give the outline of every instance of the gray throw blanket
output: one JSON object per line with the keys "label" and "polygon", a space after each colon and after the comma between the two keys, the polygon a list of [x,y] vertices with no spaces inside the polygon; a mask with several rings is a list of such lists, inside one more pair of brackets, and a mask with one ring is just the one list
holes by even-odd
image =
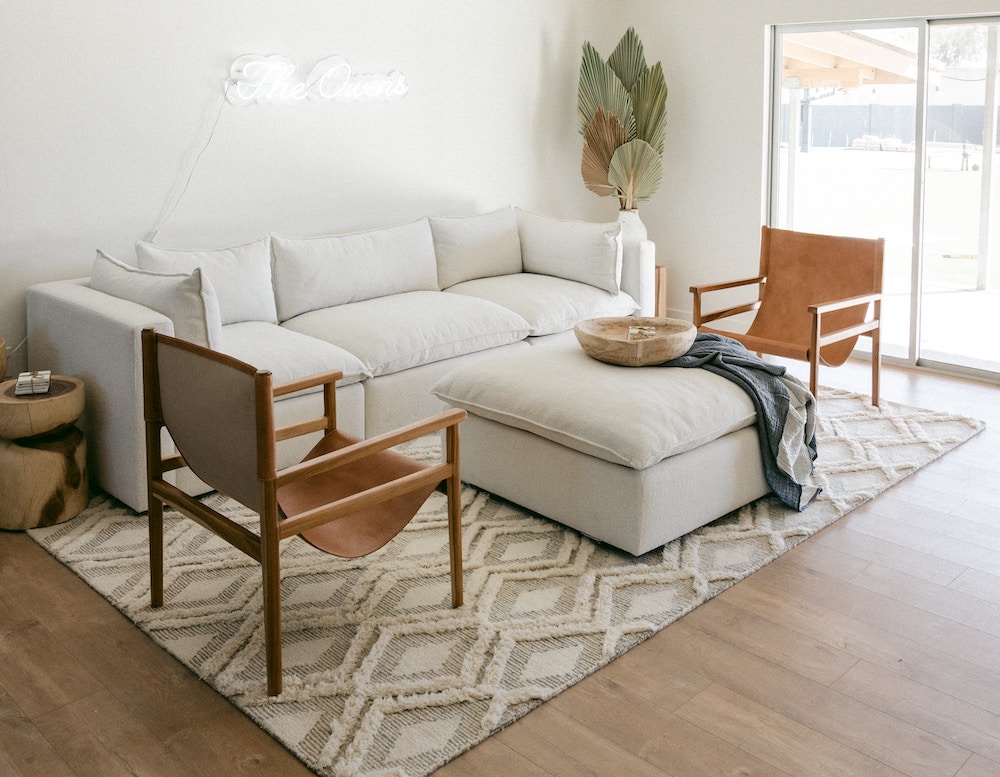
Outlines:
{"label": "gray throw blanket", "polygon": [[766,481],[783,503],[797,510],[804,510],[822,490],[813,485],[810,478],[817,455],[815,432],[815,399],[801,381],[787,373],[784,367],[767,363],[755,356],[736,340],[714,334],[700,333],[689,350],[681,356],[660,365],[666,367],[699,367],[719,375],[737,384],[749,395],[756,409],[758,434]]}

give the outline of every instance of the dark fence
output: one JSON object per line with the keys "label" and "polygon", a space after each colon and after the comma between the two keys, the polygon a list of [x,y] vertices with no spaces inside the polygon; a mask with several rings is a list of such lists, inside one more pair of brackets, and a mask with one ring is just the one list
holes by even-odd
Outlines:
{"label": "dark fence", "polygon": [[[850,147],[855,139],[865,136],[897,139],[904,144],[913,144],[915,128],[915,110],[914,106],[873,104],[852,106],[803,106],[804,127],[808,127],[811,145],[825,147]],[[984,106],[962,105],[930,106],[928,110],[927,141],[932,142],[949,142],[982,145]],[[782,140],[788,142],[787,116],[782,116]]]}

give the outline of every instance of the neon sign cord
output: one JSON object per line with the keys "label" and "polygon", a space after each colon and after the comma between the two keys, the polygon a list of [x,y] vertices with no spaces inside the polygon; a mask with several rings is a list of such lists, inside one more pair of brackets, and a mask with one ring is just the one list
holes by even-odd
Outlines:
{"label": "neon sign cord", "polygon": [[[191,166],[182,188],[172,204],[156,224],[147,240],[152,244],[156,240],[159,230],[170,217],[178,206],[186,193],[199,163],[203,155],[211,143],[221,118],[226,103],[225,94],[225,89],[220,100],[219,108],[208,136],[195,158]],[[227,90],[230,82],[226,83]]]}

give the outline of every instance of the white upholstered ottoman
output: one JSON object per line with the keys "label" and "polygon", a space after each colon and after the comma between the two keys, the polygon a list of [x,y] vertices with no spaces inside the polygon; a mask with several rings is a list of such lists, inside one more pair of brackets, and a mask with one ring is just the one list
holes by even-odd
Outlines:
{"label": "white upholstered ottoman", "polygon": [[573,340],[557,345],[527,348],[479,361],[446,374],[431,390],[441,399],[470,413],[461,430],[461,479],[636,556],[643,554],[770,492],[763,473],[753,403],[734,383],[699,368],[617,367],[590,359]]}

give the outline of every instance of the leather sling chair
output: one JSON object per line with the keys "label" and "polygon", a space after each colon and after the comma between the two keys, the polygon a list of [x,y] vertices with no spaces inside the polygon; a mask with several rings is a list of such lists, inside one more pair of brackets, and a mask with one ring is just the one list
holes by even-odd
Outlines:
{"label": "leather sling chair", "polygon": [[[151,590],[152,607],[162,606],[164,565],[163,508],[166,504],[203,526],[260,563],[263,582],[263,617],[268,695],[277,695],[282,689],[279,542],[297,535],[331,554],[355,558],[381,548],[403,529],[435,489],[446,492],[452,607],[462,605],[462,551],[458,429],[466,411],[449,410],[391,432],[364,441],[337,430],[335,384],[342,373],[330,372],[273,387],[271,374],[223,354],[147,329],[142,332],[144,411],[146,434]],[[259,514],[259,529],[253,532],[167,481],[164,475],[185,465],[210,487]],[[274,398],[322,386],[323,415],[285,428],[274,428]],[[445,429],[444,459],[437,464],[421,462],[389,449],[394,446]],[[276,442],[320,430],[324,435],[301,463],[276,471]],[[160,432],[166,428],[178,453],[163,455]]]}
{"label": "leather sling chair", "polygon": [[[819,363],[838,367],[850,356],[860,335],[871,337],[872,405],[879,402],[880,335],[884,240],[833,236],[769,228],[762,227],[759,274],[747,279],[689,287],[694,296],[693,322],[699,331],[723,335],[739,340],[749,351],[810,362],[809,388],[815,397],[817,392]],[[757,286],[757,300],[708,313],[702,311],[702,297],[709,292],[736,289],[745,286]],[[754,311],[753,320],[744,334],[706,326],[710,322]]]}

